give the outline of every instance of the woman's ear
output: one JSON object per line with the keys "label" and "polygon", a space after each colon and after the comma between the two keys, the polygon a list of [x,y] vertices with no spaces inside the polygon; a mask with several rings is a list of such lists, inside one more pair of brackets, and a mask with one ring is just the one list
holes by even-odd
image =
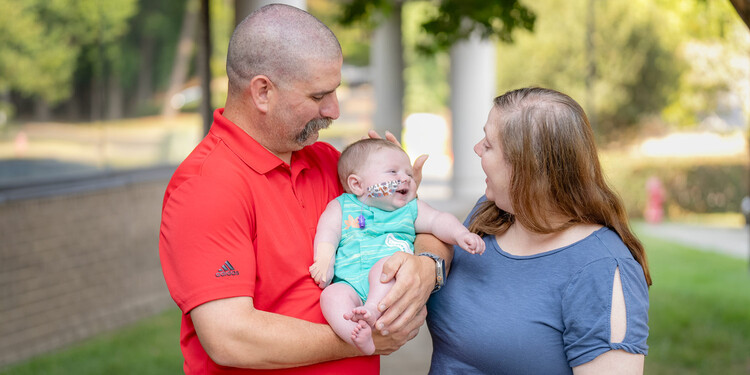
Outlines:
{"label": "woman's ear", "polygon": [[358,175],[354,174],[350,174],[347,179],[347,183],[349,190],[355,195],[359,197],[363,196],[366,190],[362,185],[362,179]]}
{"label": "woman's ear", "polygon": [[268,77],[264,75],[258,75],[253,77],[249,85],[250,97],[258,110],[263,113],[267,113],[269,109],[269,105],[271,94],[275,87]]}

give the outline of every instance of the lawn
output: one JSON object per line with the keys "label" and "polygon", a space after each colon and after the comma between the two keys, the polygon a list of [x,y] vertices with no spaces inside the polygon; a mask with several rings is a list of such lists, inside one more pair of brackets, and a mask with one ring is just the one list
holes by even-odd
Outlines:
{"label": "lawn", "polygon": [[654,283],[650,290],[650,319],[649,354],[646,358],[646,374],[750,374],[750,275],[747,262],[725,256],[703,252],[657,239],[642,237],[648,253]]}
{"label": "lawn", "polygon": [[[750,374],[750,275],[746,261],[712,253],[703,252],[654,238],[642,237],[648,252],[654,283],[650,291],[650,321],[649,354],[646,358],[646,374]],[[181,374],[182,357],[178,347],[179,310],[173,309],[134,325],[108,334],[102,335],[65,350],[41,356],[5,370],[2,374]]]}
{"label": "lawn", "polygon": [[156,316],[113,332],[100,335],[84,342],[61,351],[40,356],[19,365],[6,369],[1,374],[28,374],[63,375],[75,374],[79,375],[94,374],[100,375],[137,374],[141,375],[182,374],[182,356],[179,347],[180,311],[175,307]]}

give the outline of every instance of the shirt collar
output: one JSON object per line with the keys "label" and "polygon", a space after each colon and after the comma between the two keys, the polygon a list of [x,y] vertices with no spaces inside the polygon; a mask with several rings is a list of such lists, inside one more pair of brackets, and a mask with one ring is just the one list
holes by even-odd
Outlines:
{"label": "shirt collar", "polygon": [[[265,174],[274,169],[280,167],[287,169],[286,165],[283,161],[260,144],[242,129],[238,126],[223,116],[224,108],[215,109],[214,116],[214,121],[208,133],[222,140],[232,152],[236,155],[247,165],[259,174]],[[309,167],[308,161],[298,152],[293,152],[291,157],[292,171],[298,172]]]}

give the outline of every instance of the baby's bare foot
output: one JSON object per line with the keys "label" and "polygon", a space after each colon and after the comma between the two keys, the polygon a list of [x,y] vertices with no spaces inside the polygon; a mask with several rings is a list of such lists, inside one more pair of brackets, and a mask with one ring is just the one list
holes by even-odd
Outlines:
{"label": "baby's bare foot", "polygon": [[371,309],[374,308],[366,305],[362,306],[356,307],[352,310],[352,316],[351,320],[357,322],[363,320],[369,324],[370,326],[374,326],[375,322],[381,314],[377,309]]}
{"label": "baby's bare foot", "polygon": [[375,351],[375,347],[374,342],[372,338],[372,330],[369,324],[363,320],[360,320],[352,332],[351,338],[354,344],[362,353],[366,355],[372,355]]}
{"label": "baby's bare foot", "polygon": [[351,320],[355,322],[357,322],[362,319],[353,319],[354,315],[354,313],[352,312],[346,312],[348,313],[344,313],[343,316],[345,320]]}

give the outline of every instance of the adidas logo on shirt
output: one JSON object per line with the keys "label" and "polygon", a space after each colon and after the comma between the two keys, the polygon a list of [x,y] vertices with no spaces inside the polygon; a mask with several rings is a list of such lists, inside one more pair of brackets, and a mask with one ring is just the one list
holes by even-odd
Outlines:
{"label": "adidas logo on shirt", "polygon": [[233,266],[227,261],[225,261],[225,262],[217,272],[215,276],[217,277],[232,276],[239,275],[239,271],[235,270]]}

